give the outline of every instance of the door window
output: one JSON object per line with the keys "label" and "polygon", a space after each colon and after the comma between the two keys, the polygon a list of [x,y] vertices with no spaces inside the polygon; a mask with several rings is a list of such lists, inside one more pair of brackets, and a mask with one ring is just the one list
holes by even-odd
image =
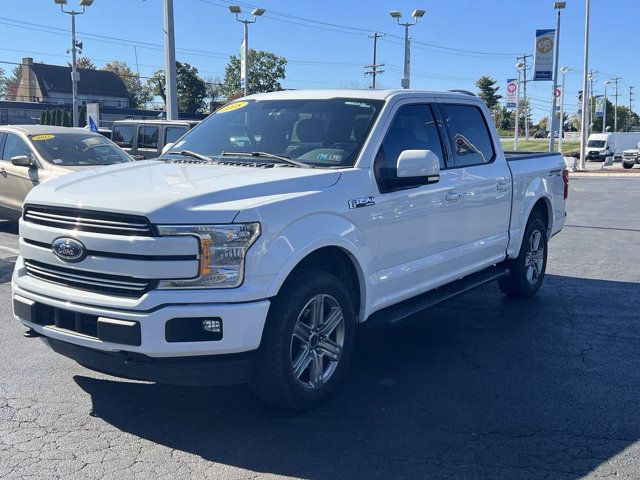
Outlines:
{"label": "door window", "polygon": [[140,126],[138,130],[138,149],[158,149],[159,127],[155,126]]}
{"label": "door window", "polygon": [[414,104],[401,107],[396,114],[384,140],[376,156],[374,166],[379,186],[382,192],[390,191],[408,186],[416,186],[416,179],[403,179],[397,177],[397,162],[400,155],[404,150],[431,150],[440,160],[440,167],[445,169],[445,161],[440,133],[431,106],[426,104]]}
{"label": "door window", "polygon": [[495,154],[490,133],[483,114],[480,108],[469,105],[446,104],[441,106],[445,125],[448,131],[453,153],[455,167],[463,167],[484,164],[493,161]]}
{"label": "door window", "polygon": [[117,125],[113,127],[112,136],[112,141],[122,148],[132,148],[133,144],[134,132],[134,125]]}
{"label": "door window", "polygon": [[18,136],[14,134],[9,133],[8,132],[3,151],[2,159],[6,161],[10,161],[14,157],[22,155],[26,155],[32,158],[33,156],[32,152],[24,140],[23,140]]}
{"label": "door window", "polygon": [[175,143],[180,137],[186,133],[187,129],[186,127],[167,127],[165,137],[165,145],[168,143]]}

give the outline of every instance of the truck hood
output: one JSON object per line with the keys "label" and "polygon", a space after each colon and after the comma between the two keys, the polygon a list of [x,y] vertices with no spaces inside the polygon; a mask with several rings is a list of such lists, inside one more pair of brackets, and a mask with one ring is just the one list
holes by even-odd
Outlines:
{"label": "truck hood", "polygon": [[338,181],[340,173],[334,170],[310,169],[278,166],[271,168],[174,163],[154,160],[108,166],[97,170],[85,170],[49,180],[31,191],[25,200],[25,204],[36,204],[145,215],[151,222],[160,224],[213,223],[230,223],[241,210],[280,199],[284,196],[303,195],[330,187]]}

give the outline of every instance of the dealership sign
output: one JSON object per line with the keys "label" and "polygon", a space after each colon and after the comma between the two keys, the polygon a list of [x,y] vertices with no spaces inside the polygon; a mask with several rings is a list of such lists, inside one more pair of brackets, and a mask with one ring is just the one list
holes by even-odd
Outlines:
{"label": "dealership sign", "polygon": [[603,117],[604,115],[605,101],[605,97],[603,96],[599,96],[595,98],[595,116],[598,117]]}
{"label": "dealership sign", "polygon": [[534,61],[534,76],[533,80],[538,81],[547,81],[552,80],[552,76],[554,63],[555,41],[555,29],[545,29],[543,30],[536,30],[535,50]]}
{"label": "dealership sign", "polygon": [[511,108],[516,108],[517,102],[517,95],[518,83],[517,79],[508,79],[506,89],[507,94],[506,97],[506,108],[510,109]]}

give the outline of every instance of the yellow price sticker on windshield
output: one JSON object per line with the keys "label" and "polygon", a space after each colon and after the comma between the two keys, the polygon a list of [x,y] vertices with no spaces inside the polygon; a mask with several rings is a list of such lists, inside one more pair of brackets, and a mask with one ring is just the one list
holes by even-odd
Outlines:
{"label": "yellow price sticker on windshield", "polygon": [[239,102],[238,102],[227,105],[222,107],[214,113],[224,113],[238,109],[245,107],[248,103],[249,102],[243,101]]}
{"label": "yellow price sticker on windshield", "polygon": [[38,135],[31,137],[31,140],[36,141],[40,141],[49,140],[55,138],[55,135],[51,134],[41,134],[43,135]]}

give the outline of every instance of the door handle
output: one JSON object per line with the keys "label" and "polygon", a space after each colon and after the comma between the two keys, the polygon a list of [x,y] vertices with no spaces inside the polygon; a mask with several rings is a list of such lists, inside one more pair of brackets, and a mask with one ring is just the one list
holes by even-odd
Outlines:
{"label": "door handle", "polygon": [[459,202],[461,198],[461,194],[457,192],[450,191],[445,194],[445,199],[446,203],[455,203]]}
{"label": "door handle", "polygon": [[505,192],[509,190],[509,186],[507,182],[505,181],[499,181],[497,184],[497,191],[500,192]]}

